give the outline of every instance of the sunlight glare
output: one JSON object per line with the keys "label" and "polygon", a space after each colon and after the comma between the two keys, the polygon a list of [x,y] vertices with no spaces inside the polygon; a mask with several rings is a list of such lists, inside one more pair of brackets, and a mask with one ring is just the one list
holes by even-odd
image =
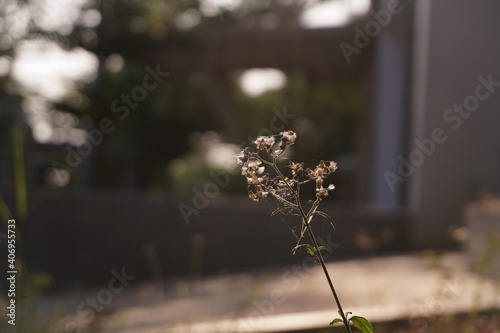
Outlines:
{"label": "sunlight glare", "polygon": [[175,21],[175,25],[179,30],[183,31],[187,31],[195,27],[201,22],[201,18],[200,13],[197,9],[191,8],[176,16]]}
{"label": "sunlight glare", "polygon": [[64,35],[71,33],[77,22],[81,19],[80,17],[82,9],[86,4],[87,0],[60,1],[48,0],[38,0],[31,3],[32,10],[36,11],[36,15],[33,15],[34,23],[41,29],[48,32],[57,32]]}
{"label": "sunlight glare", "polygon": [[106,62],[106,67],[109,71],[113,72],[117,72],[121,71],[124,65],[124,58],[119,54],[114,53],[107,57]]}
{"label": "sunlight glare", "polygon": [[71,177],[69,171],[65,169],[53,168],[49,168],[44,171],[44,179],[47,184],[53,186],[62,187],[66,186],[69,182]]}
{"label": "sunlight glare", "polygon": [[76,48],[69,51],[64,50],[55,42],[40,40],[24,40],[16,49],[17,56],[15,58],[12,69],[13,78],[23,87],[26,93],[36,93],[52,101],[59,101],[63,98],[72,90],[76,88],[75,81],[91,82],[96,77],[98,65],[98,59],[94,54],[87,51],[82,48]]}
{"label": "sunlight glare", "polygon": [[52,137],[53,133],[53,131],[51,127],[47,122],[43,121],[40,121],[33,124],[32,129],[32,133],[33,137],[37,142],[42,143],[48,143]]}
{"label": "sunlight glare", "polygon": [[226,170],[228,171],[234,169],[237,165],[235,156],[239,153],[240,149],[237,145],[233,144],[225,143],[216,143],[208,147],[208,150],[205,157],[207,164],[211,167]]}
{"label": "sunlight glare", "polygon": [[202,15],[206,17],[212,17],[217,15],[224,11],[231,11],[237,8],[242,4],[242,0],[200,0],[200,4],[199,8]]}
{"label": "sunlight glare", "polygon": [[269,68],[256,68],[252,69],[246,70],[238,77],[238,84],[245,94],[251,97],[255,97],[259,96],[264,93],[271,90],[277,90],[282,89],[285,85],[287,81],[286,75],[281,71],[277,69]]}
{"label": "sunlight glare", "polygon": [[370,0],[329,0],[331,1],[319,2],[314,2],[305,8],[305,10],[299,15],[299,22],[302,27],[307,29],[324,28],[332,28],[345,26],[355,18],[367,13],[370,7]]}

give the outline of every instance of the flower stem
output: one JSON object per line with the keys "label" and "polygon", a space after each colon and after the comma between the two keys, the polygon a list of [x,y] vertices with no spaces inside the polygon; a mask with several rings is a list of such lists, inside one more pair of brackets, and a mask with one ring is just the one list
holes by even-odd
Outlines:
{"label": "flower stem", "polygon": [[[334,287],[327,269],[323,258],[317,242],[313,232],[308,220],[304,219],[307,229],[314,246],[316,250],[317,257],[318,257],[325,275],[331,290],[334,297],[342,319],[347,330],[347,332],[352,333],[346,317],[343,310],[339,299]],[[301,207],[299,208],[303,216],[303,211]]]}
{"label": "flower stem", "polygon": [[310,226],[310,220],[312,220],[313,214],[316,210],[319,204],[315,200],[314,206],[308,214],[306,215],[300,202],[299,193],[293,189],[279,169],[276,164],[276,158],[271,165],[275,170],[279,176],[285,183],[289,189],[295,197],[296,202],[296,206],[300,213],[312,242],[316,252],[315,252],[319,260],[337,305],[340,314],[345,327],[348,333],[351,333],[351,329],[345,314],[343,310],[338,296],[336,292],[329,274],[327,269],[316,239],[311,227]]}

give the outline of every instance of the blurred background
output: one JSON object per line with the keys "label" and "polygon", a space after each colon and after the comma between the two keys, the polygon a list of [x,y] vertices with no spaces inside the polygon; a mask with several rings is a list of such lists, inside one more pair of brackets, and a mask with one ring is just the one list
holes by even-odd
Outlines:
{"label": "blurred background", "polygon": [[[444,262],[468,268],[481,266],[484,274],[492,279],[500,269],[498,253],[500,216],[496,195],[500,188],[500,91],[499,3],[490,1],[305,0],[301,1],[279,0],[100,0],[6,0],[0,1],[0,202],[2,257],[6,258],[7,220],[15,218],[17,230],[18,282],[23,299],[37,298],[48,332],[112,331],[92,324],[94,317],[115,315],[122,304],[173,304],[180,299],[201,297],[208,290],[242,290],[241,310],[251,308],[267,275],[284,279],[281,273],[262,273],[303,263],[304,257],[289,255],[297,241],[291,230],[301,224],[290,216],[269,217],[278,204],[270,199],[257,204],[248,199],[246,181],[238,172],[234,156],[255,137],[292,129],[299,135],[289,159],[314,167],[321,159],[338,161],[339,169],[332,179],[337,188],[321,208],[337,221],[337,232],[318,223],[317,232],[334,250],[329,260],[333,264],[411,254],[417,262],[408,270],[428,269]],[[134,278],[130,292],[108,307],[94,308],[95,316],[72,328],[58,329],[61,318],[82,316],[78,303],[97,293],[122,271]],[[208,318],[227,318],[232,301],[211,299],[215,308],[229,308]],[[176,315],[150,327],[179,324]],[[379,321],[407,318],[407,312],[397,315]],[[289,309],[276,306],[267,317]],[[356,272],[368,280],[370,272]],[[305,202],[315,194],[303,193]],[[148,312],[137,316],[147,321]],[[254,326],[254,331],[273,331]]]}

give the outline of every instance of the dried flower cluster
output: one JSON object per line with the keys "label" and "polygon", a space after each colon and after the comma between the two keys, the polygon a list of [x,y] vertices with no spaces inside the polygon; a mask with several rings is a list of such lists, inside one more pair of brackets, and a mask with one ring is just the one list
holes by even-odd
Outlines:
{"label": "dried flower cluster", "polygon": [[[314,169],[304,168],[304,163],[289,162],[288,167],[289,171],[284,176],[277,164],[277,160],[288,148],[294,144],[297,136],[293,131],[288,130],[274,136],[262,136],[253,141],[255,148],[247,147],[241,151],[236,160],[241,167],[242,175],[246,177],[250,199],[256,201],[270,194],[279,200],[283,205],[275,210],[272,215],[285,210],[293,212],[302,219],[300,232],[296,233],[297,228],[290,229],[297,239],[297,244],[292,251],[293,255],[299,248],[306,248],[311,256],[315,256],[322,267],[338,308],[338,312],[341,318],[335,318],[330,325],[342,322],[347,333],[351,333],[351,323],[364,333],[374,333],[372,325],[364,317],[353,316],[351,312],[344,312],[330,277],[321,251],[325,250],[325,246],[319,246],[310,224],[314,216],[319,216],[329,221],[335,229],[335,224],[332,218],[326,213],[317,210],[323,198],[328,196],[329,192],[336,187],[332,184],[324,185],[326,178],[337,170],[337,163],[332,161],[326,162],[322,160]],[[300,199],[300,185],[314,181],[316,186],[316,200],[309,200],[310,206],[306,211]],[[307,231],[312,244],[300,243]],[[270,168],[274,178],[265,170]]]}
{"label": "dried flower cluster", "polygon": [[337,163],[332,161],[331,160],[327,166],[323,160],[321,160],[317,167],[316,167],[314,171],[306,168],[305,174],[308,175],[311,180],[315,180],[316,186],[317,196],[327,196],[329,190],[332,190],[336,187],[332,184],[329,184],[326,189],[323,186],[323,181],[329,175],[337,170]]}
{"label": "dried flower cluster", "polygon": [[[281,201],[286,201],[284,193],[294,197],[298,194],[300,185],[312,181],[316,181],[316,196],[318,200],[329,195],[328,191],[335,189],[333,184],[323,187],[324,179],[337,170],[337,164],[333,161],[326,163],[321,160],[314,170],[308,168],[304,169],[304,163],[295,163],[291,160],[288,166],[289,170],[288,175],[284,176],[277,167],[276,162],[279,156],[288,148],[294,144],[297,137],[295,132],[289,130],[282,132],[276,136],[281,137],[277,143],[275,136],[262,136],[253,141],[256,151],[251,147],[246,147],[237,157],[237,162],[241,167],[242,175],[246,177],[249,188],[249,194],[250,198],[256,201],[271,194]],[[266,166],[273,168],[278,175],[273,178],[266,171]],[[267,158],[263,157],[260,153],[267,153]]]}

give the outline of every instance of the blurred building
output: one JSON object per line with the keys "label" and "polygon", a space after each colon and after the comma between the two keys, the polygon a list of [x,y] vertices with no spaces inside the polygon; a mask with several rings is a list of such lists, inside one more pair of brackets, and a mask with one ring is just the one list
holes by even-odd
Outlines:
{"label": "blurred building", "polygon": [[[500,189],[499,115],[497,109],[500,104],[500,75],[497,71],[500,48],[497,44],[500,24],[496,17],[500,6],[494,2],[408,1],[372,1],[372,9],[330,26],[322,21],[307,21],[296,12],[280,12],[270,7],[239,18],[214,16],[190,26],[197,14],[189,9],[179,15],[188,19],[177,24],[181,29],[169,29],[168,38],[152,44],[143,36],[119,36],[113,19],[100,35],[109,37],[95,49],[103,63],[126,58],[135,65],[127,74],[105,73],[105,66],[100,67],[100,76],[89,89],[94,95],[92,114],[96,123],[109,116],[110,102],[124,90],[131,91],[123,82],[132,82],[148,64],[156,64],[169,73],[169,86],[143,104],[142,114],[135,113],[72,169],[70,188],[56,188],[70,181],[46,185],[34,184],[30,189],[30,228],[27,232],[33,260],[41,270],[59,271],[59,279],[98,278],[115,266],[126,265],[133,272],[146,272],[148,263],[143,257],[158,255],[167,273],[199,272],[287,261],[288,255],[271,257],[272,248],[293,246],[294,239],[281,239],[279,226],[269,227],[268,211],[231,196],[217,196],[187,224],[179,210],[179,204],[192,205],[197,190],[213,180],[207,175],[210,169],[197,169],[198,178],[188,185],[188,193],[144,194],[155,186],[172,159],[179,160],[188,149],[188,133],[216,129],[229,143],[238,144],[248,138],[247,130],[265,126],[273,112],[238,114],[238,92],[234,85],[235,77],[249,69],[272,68],[289,77],[299,73],[299,88],[287,90],[277,99],[269,95],[261,100],[281,100],[304,119],[309,117],[309,147],[320,147],[313,154],[339,160],[341,169],[336,179],[336,203],[327,207],[343,226],[336,237],[346,241],[338,250],[341,255],[422,249],[430,247],[449,248],[457,245],[450,233],[451,228],[462,224],[462,207],[481,191],[496,192]],[[54,161],[63,162],[68,150],[75,146],[28,142],[27,165],[31,179],[43,180]],[[322,84],[346,86],[357,92],[333,106],[328,98],[321,101],[295,98],[303,91],[316,89]],[[13,207],[12,182],[7,178],[13,167],[7,158],[0,162],[0,184],[9,206]],[[270,239],[255,251],[254,244],[261,235],[261,230],[267,230]],[[20,101],[10,102],[2,97],[2,110],[20,109]],[[351,8],[361,1],[328,1],[326,5],[350,4]],[[184,160],[197,167],[203,163],[196,157]],[[6,138],[0,149],[10,159]],[[319,12],[333,13],[333,7],[317,8]],[[73,266],[62,268],[59,255]],[[257,102],[245,100],[245,107],[252,108]],[[14,119],[5,112],[1,119]],[[106,3],[103,13],[112,11]],[[317,105],[313,113],[308,103]],[[334,126],[337,119],[343,120],[338,127]],[[133,37],[135,48],[128,45]],[[189,243],[189,250],[179,251]]]}
{"label": "blurred building", "polygon": [[[500,79],[499,64],[500,48],[496,42],[499,36],[500,24],[493,13],[500,8],[498,3],[466,1],[459,3],[447,1],[419,1],[414,4],[415,8],[402,25],[409,25],[413,21],[413,34],[404,34],[405,28],[398,28],[396,21],[381,34],[377,48],[377,74],[375,113],[375,124],[372,199],[374,203],[407,207],[411,213],[410,236],[415,247],[444,246],[451,243],[449,235],[450,227],[462,224],[463,207],[468,201],[475,200],[480,191],[498,193],[500,186],[499,116],[500,96],[496,90]],[[410,2],[402,1],[402,6],[411,8]]]}

